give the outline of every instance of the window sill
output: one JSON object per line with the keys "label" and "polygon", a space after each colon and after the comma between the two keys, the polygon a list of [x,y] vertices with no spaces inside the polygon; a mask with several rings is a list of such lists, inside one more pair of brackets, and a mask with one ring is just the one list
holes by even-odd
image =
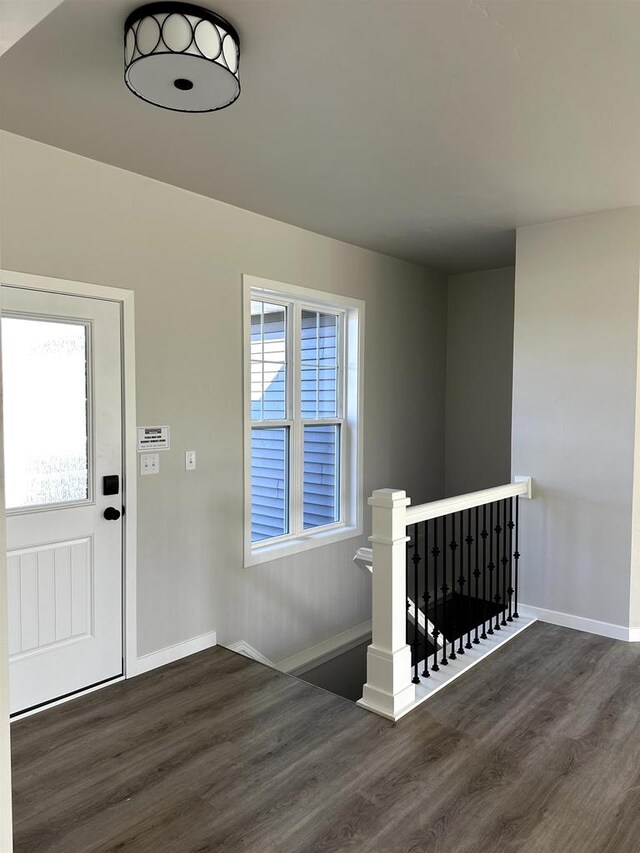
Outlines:
{"label": "window sill", "polygon": [[300,537],[271,545],[253,547],[249,552],[245,551],[244,566],[246,568],[304,552],[312,549],[361,536],[363,531],[361,526],[346,526],[335,529]]}

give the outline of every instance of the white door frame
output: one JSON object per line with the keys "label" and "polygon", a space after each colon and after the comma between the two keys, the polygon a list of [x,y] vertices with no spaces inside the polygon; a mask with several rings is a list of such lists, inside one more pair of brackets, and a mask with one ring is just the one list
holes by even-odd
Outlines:
{"label": "white door frame", "polygon": [[[129,290],[0,269],[0,284],[29,289],[104,300],[119,303],[121,307],[123,406],[123,483],[122,500],[125,510],[123,520],[123,640],[124,678],[137,675],[137,616],[136,595],[137,489],[136,409],[135,362],[134,292]],[[73,696],[81,695],[81,691]]]}

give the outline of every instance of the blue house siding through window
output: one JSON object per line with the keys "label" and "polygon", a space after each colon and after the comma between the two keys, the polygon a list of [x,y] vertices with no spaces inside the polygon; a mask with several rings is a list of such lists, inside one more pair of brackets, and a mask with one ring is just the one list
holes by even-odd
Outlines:
{"label": "blue house siding through window", "polygon": [[[285,312],[261,312],[252,315],[251,332],[252,354],[252,388],[251,415],[253,423],[251,438],[251,541],[256,542],[288,533],[289,426],[259,427],[259,421],[286,418],[286,368],[284,363],[274,372],[275,363],[268,361],[269,353],[277,350],[284,361]],[[302,314],[300,353],[301,412],[305,421],[336,417],[338,413],[338,322],[335,315],[305,310]],[[304,424],[303,431],[303,528],[307,529],[327,525],[339,520],[339,472],[340,424]]]}

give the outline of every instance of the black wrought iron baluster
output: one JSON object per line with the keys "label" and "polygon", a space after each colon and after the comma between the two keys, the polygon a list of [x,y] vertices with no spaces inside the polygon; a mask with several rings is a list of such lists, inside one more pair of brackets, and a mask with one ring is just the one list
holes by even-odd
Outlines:
{"label": "black wrought iron baluster", "polygon": [[464,568],[464,516],[462,510],[459,514],[460,563],[459,566],[459,572],[457,580],[459,589],[460,599],[456,611],[459,615],[459,620],[460,624],[457,630],[460,630],[459,643],[457,651],[458,655],[465,655],[463,643],[464,639],[464,631],[463,627],[464,623],[464,587],[465,583]]}
{"label": "black wrought iron baluster", "polygon": [[507,575],[507,566],[509,562],[507,555],[507,534],[508,530],[507,511],[507,499],[502,501],[503,507],[503,544],[501,564],[502,564],[502,616],[501,625],[506,628],[507,624],[506,617],[507,613],[508,592]]}
{"label": "black wrought iron baluster", "polygon": [[488,534],[486,526],[486,503],[483,507],[483,527],[481,535],[483,541],[482,550],[482,563],[483,567],[482,574],[483,579],[482,583],[483,591],[482,601],[483,621],[483,628],[481,636],[481,639],[486,640],[487,638],[486,626],[487,608],[487,602],[486,597],[487,593],[486,586],[487,562],[486,557],[486,542]]}
{"label": "black wrought iron baluster", "polygon": [[451,576],[452,582],[451,589],[452,593],[451,606],[451,651],[449,656],[450,660],[456,660],[457,658],[455,646],[456,632],[456,553],[457,548],[455,514],[451,514],[452,536],[449,546],[451,553]]}
{"label": "black wrought iron baluster", "polygon": [[428,574],[429,558],[429,546],[428,527],[429,521],[424,521],[424,550],[425,554],[424,573],[424,591],[422,596],[424,607],[424,663],[422,677],[426,678],[430,677],[428,665],[428,607],[431,596],[429,592],[429,578]]}
{"label": "black wrought iron baluster", "polygon": [[448,665],[447,652],[447,641],[445,632],[447,629],[447,601],[446,599],[449,588],[447,584],[447,549],[446,516],[442,516],[443,560],[443,584],[440,591],[443,593],[442,608],[442,647],[443,655],[441,661],[441,665]]}
{"label": "black wrought iron baluster", "polygon": [[513,557],[514,557],[515,571],[514,610],[513,617],[518,619],[519,615],[518,613],[519,567],[519,562],[520,556],[518,544],[519,534],[519,496],[516,496],[515,521],[515,549]]}
{"label": "black wrought iron baluster", "polygon": [[[407,593],[406,598],[407,624],[409,620],[411,612],[411,599],[409,595],[410,581],[410,562],[411,560],[410,553],[413,547],[411,540],[407,537],[406,548],[406,587]],[[407,640],[409,639],[407,629]],[[411,646],[412,652],[413,654],[413,646]]]}
{"label": "black wrought iron baluster", "polygon": [[495,525],[494,529],[495,539],[495,547],[496,551],[494,564],[495,568],[494,574],[495,582],[494,604],[498,613],[494,614],[496,622],[493,629],[500,630],[499,611],[502,598],[501,581],[501,565],[502,535],[501,512],[501,502],[495,501]]}
{"label": "black wrought iron baluster", "polygon": [[467,535],[466,539],[467,549],[467,635],[467,641],[465,645],[466,649],[472,649],[471,636],[472,621],[471,614],[471,600],[472,602],[471,582],[472,568],[471,570],[472,557],[472,553],[471,549],[474,541],[471,531],[471,509],[467,509]]}
{"label": "black wrought iron baluster", "polygon": [[496,535],[496,557],[494,567],[496,571],[496,590],[494,598],[496,606],[495,622],[494,629],[497,631],[501,630],[500,619],[500,605],[502,598],[500,583],[500,572],[501,562],[500,551],[502,527],[500,520],[500,502],[495,502],[496,518],[496,525],[494,531]]}
{"label": "black wrought iron baluster", "polygon": [[[479,508],[475,507],[475,531],[476,535],[475,550],[475,567],[474,571],[475,585],[475,601],[476,609],[479,602],[479,580],[480,576],[479,563]],[[479,610],[476,610],[475,623],[476,621],[475,631],[474,644],[480,644],[479,633]]]}
{"label": "black wrought iron baluster", "polygon": [[412,559],[414,567],[414,641],[413,645],[414,659],[414,675],[411,681],[415,684],[419,684],[420,680],[418,672],[419,640],[419,617],[418,596],[419,574],[419,565],[421,561],[421,556],[418,549],[418,524],[416,523],[413,527],[414,551]]}
{"label": "black wrought iron baluster", "polygon": [[[407,621],[409,620],[411,611],[411,598],[407,595],[406,603],[407,615]],[[409,585],[409,579],[408,575],[409,571],[409,556],[407,552],[407,589]],[[410,546],[408,543],[407,547],[407,551],[409,551]],[[414,645],[411,645],[412,650]]]}
{"label": "black wrought iron baluster", "polygon": [[512,599],[514,591],[513,586],[513,531],[514,527],[513,514],[513,498],[509,498],[509,521],[508,525],[509,531],[509,569],[508,573],[509,577],[509,586],[507,591],[509,604],[508,605],[509,614],[508,617],[508,622],[513,622],[512,607]]}
{"label": "black wrought iron baluster", "polygon": [[439,625],[440,613],[438,607],[438,598],[437,594],[438,588],[438,559],[440,552],[438,545],[438,519],[436,518],[433,525],[434,543],[432,552],[434,571],[434,600],[433,623],[433,635],[434,646],[432,671],[439,672],[438,657],[438,647]]}
{"label": "black wrought iron baluster", "polygon": [[[489,602],[493,603],[493,574],[495,567],[493,560],[494,535],[493,513],[494,505],[492,502],[489,506],[489,551],[490,551],[488,568],[489,574]],[[493,620],[492,613],[490,613],[488,633],[490,635],[494,635]]]}

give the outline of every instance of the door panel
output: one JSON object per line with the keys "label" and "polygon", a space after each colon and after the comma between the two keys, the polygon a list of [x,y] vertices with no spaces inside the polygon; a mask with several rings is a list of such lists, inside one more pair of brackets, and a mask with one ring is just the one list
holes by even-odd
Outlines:
{"label": "door panel", "polygon": [[122,483],[122,412],[120,310],[118,303],[4,286],[3,291],[2,339],[7,517],[11,712],[15,713],[122,674],[122,519],[107,521],[102,514],[108,505],[122,510],[120,495],[102,496],[102,476],[118,474]]}
{"label": "door panel", "polygon": [[8,556],[8,605],[11,616],[9,652],[13,660],[45,648],[49,650],[70,640],[88,639],[93,636],[93,615],[95,604],[93,597],[93,540],[88,537],[82,540],[56,543],[43,547],[10,552]]}

